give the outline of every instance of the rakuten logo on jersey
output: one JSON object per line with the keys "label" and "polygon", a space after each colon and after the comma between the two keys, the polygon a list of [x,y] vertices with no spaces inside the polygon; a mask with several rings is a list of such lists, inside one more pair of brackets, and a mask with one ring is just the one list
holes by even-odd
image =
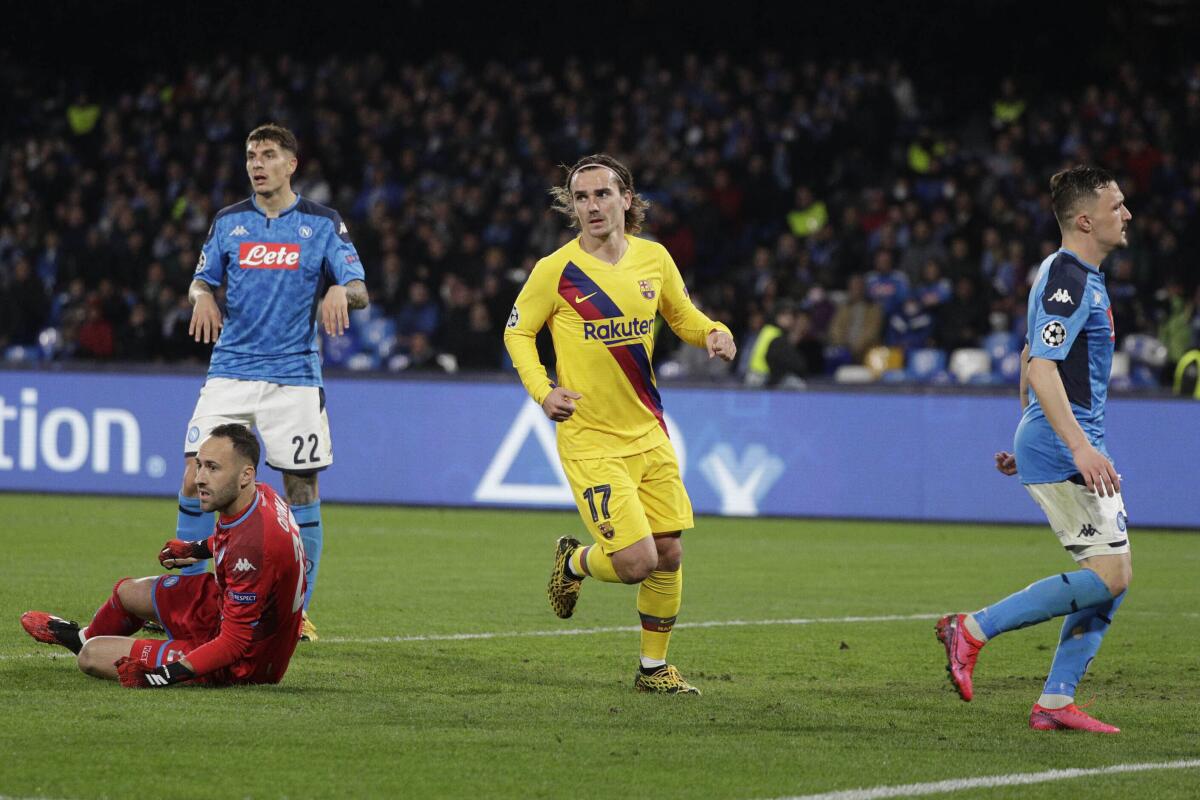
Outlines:
{"label": "rakuten logo on jersey", "polygon": [[239,245],[239,266],[244,269],[273,269],[296,270],[299,264],[301,249],[299,244],[289,243],[268,243],[244,242]]}

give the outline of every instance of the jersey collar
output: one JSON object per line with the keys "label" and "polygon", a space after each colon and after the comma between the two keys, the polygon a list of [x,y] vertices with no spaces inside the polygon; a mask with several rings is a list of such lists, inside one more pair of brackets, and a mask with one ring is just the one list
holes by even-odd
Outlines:
{"label": "jersey collar", "polygon": [[[279,212],[278,217],[282,217],[296,209],[302,198],[297,191],[295,201],[290,205]],[[249,198],[252,205],[256,211],[266,217],[267,215],[266,211],[259,206],[256,199],[257,195],[253,193]]]}
{"label": "jersey collar", "polygon": [[623,269],[629,262],[630,255],[633,248],[633,238],[628,234],[624,234],[627,244],[627,248],[625,252],[616,264],[612,264],[589,253],[583,249],[581,242],[581,237],[577,236],[571,241],[575,249],[583,258],[590,260],[594,265],[599,265],[608,270],[616,270]]}
{"label": "jersey collar", "polygon": [[228,518],[221,514],[217,524],[223,531],[238,526],[243,522],[251,515],[262,499],[261,490],[256,492],[254,500],[237,516]]}
{"label": "jersey collar", "polygon": [[1059,252],[1069,255],[1088,271],[1098,274],[1100,274],[1100,270],[1098,266],[1093,265],[1085,261],[1076,253],[1064,247],[1060,247]]}

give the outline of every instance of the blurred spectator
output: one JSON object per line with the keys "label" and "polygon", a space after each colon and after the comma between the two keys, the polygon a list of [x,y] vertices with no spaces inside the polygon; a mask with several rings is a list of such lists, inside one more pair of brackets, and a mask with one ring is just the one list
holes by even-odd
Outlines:
{"label": "blurred spectator", "polygon": [[829,344],[847,350],[854,362],[861,363],[866,351],[880,343],[883,324],[883,313],[881,307],[867,296],[864,276],[855,274],[851,276],[847,284],[847,300],[837,308],[830,325]]}
{"label": "blurred spectator", "polygon": [[[769,371],[767,386],[803,386],[804,379],[824,373],[823,347],[812,331],[810,314],[798,308],[791,316],[782,336],[775,338],[768,347],[766,354]],[[777,316],[777,323],[782,325],[786,321]]]}
{"label": "blurred spectator", "polygon": [[44,286],[34,273],[27,258],[21,256],[16,259],[11,277],[4,288],[3,301],[0,305],[0,343],[31,345],[37,343],[39,331],[47,324],[49,303]]}

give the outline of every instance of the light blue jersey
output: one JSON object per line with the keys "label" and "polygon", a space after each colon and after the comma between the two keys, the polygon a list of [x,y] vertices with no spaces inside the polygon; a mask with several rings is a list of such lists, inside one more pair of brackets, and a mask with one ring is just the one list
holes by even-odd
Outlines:
{"label": "light blue jersey", "polygon": [[251,198],[220,210],[214,219],[193,277],[216,287],[226,282],[227,316],[212,355],[208,376],[262,381],[294,386],[322,386],[317,344],[317,314],[325,286],[364,279],[363,269],[345,224],[336,211],[298,196],[295,203],[271,220]]}
{"label": "light blue jersey", "polygon": [[[1043,358],[1055,361],[1074,415],[1093,446],[1106,457],[1104,415],[1116,333],[1103,275],[1097,267],[1086,263],[1070,250],[1060,249],[1042,262],[1028,300],[1028,340],[1031,358]],[[1016,431],[1014,449],[1020,480],[1026,484],[1061,482],[1078,473],[1070,450],[1052,428],[1031,387],[1027,406]]]}

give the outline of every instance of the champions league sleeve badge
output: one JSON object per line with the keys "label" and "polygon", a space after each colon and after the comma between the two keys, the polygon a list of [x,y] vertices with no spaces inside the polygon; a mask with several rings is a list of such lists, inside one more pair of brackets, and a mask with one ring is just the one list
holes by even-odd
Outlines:
{"label": "champions league sleeve badge", "polygon": [[1050,347],[1055,348],[1061,346],[1066,338],[1066,330],[1063,324],[1058,321],[1051,321],[1042,328],[1040,335],[1043,343]]}

